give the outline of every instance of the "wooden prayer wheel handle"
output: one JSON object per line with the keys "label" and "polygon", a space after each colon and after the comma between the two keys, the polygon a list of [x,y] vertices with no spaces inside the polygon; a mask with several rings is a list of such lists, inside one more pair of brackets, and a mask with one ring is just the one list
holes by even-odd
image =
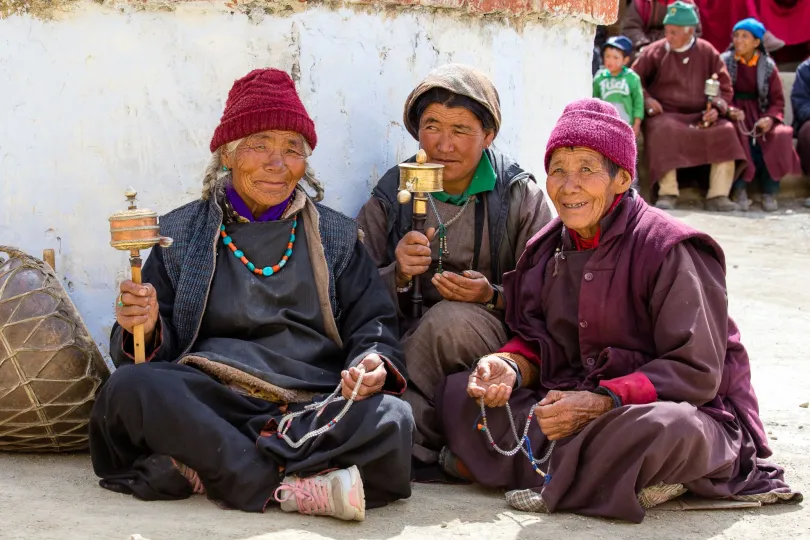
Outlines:
{"label": "wooden prayer wheel handle", "polygon": [[[421,318],[423,310],[423,297],[421,291],[421,281],[422,275],[414,277],[411,293],[412,317],[416,319]],[[418,232],[424,234],[426,218],[426,214],[420,214],[414,213],[412,218],[413,226],[413,230]]]}
{"label": "wooden prayer wheel handle", "polygon": [[[145,363],[145,341],[144,324],[133,326],[133,340],[135,363]],[[142,284],[141,265],[141,260],[139,250],[132,250],[130,259],[131,269],[131,280],[136,284]]]}

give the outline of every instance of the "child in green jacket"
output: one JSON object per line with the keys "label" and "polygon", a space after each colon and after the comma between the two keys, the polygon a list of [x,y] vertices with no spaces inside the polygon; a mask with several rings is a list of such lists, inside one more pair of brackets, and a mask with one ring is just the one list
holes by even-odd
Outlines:
{"label": "child in green jacket", "polygon": [[615,106],[623,119],[633,127],[634,132],[638,136],[644,115],[644,100],[640,78],[633,70],[627,67],[632,53],[632,43],[626,36],[616,36],[608,39],[603,48],[603,68],[596,73],[593,82],[593,97],[609,102]]}

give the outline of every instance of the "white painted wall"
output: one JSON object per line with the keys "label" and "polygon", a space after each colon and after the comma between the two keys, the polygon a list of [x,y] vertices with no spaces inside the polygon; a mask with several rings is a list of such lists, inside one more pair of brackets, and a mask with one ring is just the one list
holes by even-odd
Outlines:
{"label": "white painted wall", "polygon": [[44,248],[57,249],[57,270],[105,354],[117,283],[128,275],[127,256],[109,247],[108,216],[124,207],[123,192],[129,184],[139,189],[141,204],[162,213],[198,196],[209,143],[233,81],[255,68],[270,66],[300,72],[299,91],[316,125],[320,141],[311,161],[327,187],[327,204],[354,216],[380,175],[418,147],[401,124],[402,106],[409,91],[433,66],[452,61],[475,64],[492,75],[503,101],[503,129],[496,144],[542,178],[544,145],[565,103],[590,94],[590,55],[594,26],[576,20],[529,22],[519,31],[496,20],[423,12],[391,16],[347,10],[312,9],[289,17],[252,17],[224,12],[222,4],[194,3],[181,5],[173,12],[121,10],[86,2],[57,20],[45,21],[18,14],[0,21],[0,244],[15,245],[38,257]]}

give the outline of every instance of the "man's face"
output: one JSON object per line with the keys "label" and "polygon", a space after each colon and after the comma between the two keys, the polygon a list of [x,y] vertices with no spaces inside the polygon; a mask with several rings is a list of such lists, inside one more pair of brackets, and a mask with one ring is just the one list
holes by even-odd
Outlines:
{"label": "man's face", "polygon": [[694,27],[689,27],[666,25],[665,28],[665,38],[672,49],[679,49],[687,45],[690,41],[694,32]]}

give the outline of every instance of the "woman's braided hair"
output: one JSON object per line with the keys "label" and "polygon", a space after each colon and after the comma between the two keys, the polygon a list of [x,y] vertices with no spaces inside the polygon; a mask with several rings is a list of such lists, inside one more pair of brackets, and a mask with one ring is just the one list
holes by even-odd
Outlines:
{"label": "woman's braided hair", "polygon": [[[204,174],[202,192],[202,200],[209,200],[213,194],[224,189],[226,185],[230,182],[231,172],[224,170],[221,159],[223,152],[232,153],[237,149],[244,139],[230,142],[220,147],[212,154]],[[315,172],[307,161],[305,173],[302,180],[306,182],[315,193],[313,200],[316,202],[323,200],[325,191],[323,185],[317,178]],[[312,154],[312,150],[308,143],[304,139],[305,154],[307,158]]]}

